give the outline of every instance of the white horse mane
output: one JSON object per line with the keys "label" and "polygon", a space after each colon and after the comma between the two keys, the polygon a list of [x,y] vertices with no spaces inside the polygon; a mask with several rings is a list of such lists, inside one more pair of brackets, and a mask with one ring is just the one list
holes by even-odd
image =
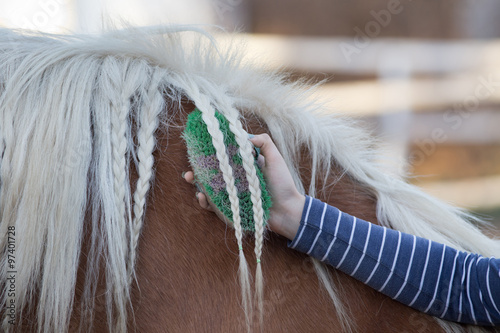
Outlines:
{"label": "white horse mane", "polygon": [[[82,308],[93,308],[98,267],[97,254],[104,253],[106,258],[107,308],[109,331],[126,331],[127,307],[130,301],[129,289],[134,277],[136,248],[143,223],[146,196],[153,176],[153,152],[156,146],[154,134],[160,123],[168,127],[165,100],[177,101],[186,96],[201,110],[212,134],[229,192],[234,184],[231,170],[222,162],[228,157],[220,146],[221,139],[214,114],[215,109],[223,113],[229,121],[239,143],[249,181],[256,178],[250,146],[238,117],[253,114],[266,123],[277,146],[287,162],[299,191],[314,197],[317,192],[314,180],[318,173],[328,175],[333,163],[339,165],[348,175],[371,191],[377,197],[377,219],[383,225],[465,250],[489,256],[500,255],[500,242],[489,238],[468,222],[473,217],[461,210],[441,202],[402,180],[384,174],[373,162],[374,150],[371,146],[371,139],[345,119],[325,114],[322,106],[311,102],[313,89],[300,83],[286,83],[282,75],[262,71],[243,61],[238,52],[217,49],[210,36],[195,27],[134,28],[106,33],[101,36],[48,35],[0,30],[0,217],[0,280],[5,286],[0,295],[1,309],[10,301],[6,285],[8,261],[5,253],[8,228],[14,226],[16,231],[16,306],[19,310],[32,303],[34,291],[38,289],[38,330],[46,332],[66,332],[69,324],[81,248],[85,214],[89,204],[92,218],[92,232]],[[342,306],[323,264],[314,261],[318,274],[336,306],[340,320],[349,331],[348,313]],[[312,157],[311,184],[306,191],[299,177],[298,166],[301,145],[307,147]],[[240,277],[246,314],[251,311],[249,274],[244,255],[240,250]],[[128,163],[132,157],[139,176],[135,190],[130,189]],[[256,226],[256,258],[261,258],[263,228]],[[262,273],[258,264],[256,286],[258,296],[262,297]],[[460,331],[459,325],[438,321],[448,331]],[[137,124],[137,145],[132,136],[131,119]],[[254,204],[261,201],[258,186],[252,191]],[[237,240],[241,246],[241,229],[235,220]],[[12,329],[5,314],[2,325],[5,331]],[[187,30],[195,33],[195,39],[185,39]],[[239,207],[232,198],[233,216]],[[257,206],[254,210],[256,218],[261,214]]]}

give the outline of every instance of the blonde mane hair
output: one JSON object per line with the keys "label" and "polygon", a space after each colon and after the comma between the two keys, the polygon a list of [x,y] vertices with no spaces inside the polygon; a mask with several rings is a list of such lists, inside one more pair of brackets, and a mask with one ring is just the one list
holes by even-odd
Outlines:
{"label": "blonde mane hair", "polygon": [[[0,298],[0,309],[10,302],[6,283],[8,267],[6,235],[10,226],[16,229],[16,308],[23,309],[37,298],[37,316],[39,332],[67,332],[72,309],[86,213],[91,216],[91,232],[82,309],[86,309],[82,320],[91,322],[100,255],[105,256],[108,324],[110,331],[126,332],[127,308],[130,304],[130,287],[135,278],[136,250],[144,220],[146,197],[153,178],[153,152],[156,146],[155,132],[161,123],[168,129],[168,103],[178,102],[186,96],[202,111],[216,150],[231,202],[240,261],[239,272],[243,303],[248,328],[253,309],[248,266],[244,255],[238,203],[233,175],[215,114],[216,109],[227,118],[238,143],[250,188],[255,220],[256,300],[262,322],[263,279],[260,262],[264,234],[260,187],[253,162],[252,149],[241,124],[246,115],[255,115],[266,123],[273,138],[289,167],[299,190],[313,197],[317,194],[315,179],[319,173],[327,178],[334,162],[350,177],[370,190],[377,197],[377,218],[382,225],[431,239],[459,249],[489,255],[500,255],[500,242],[488,238],[467,221],[473,218],[465,212],[439,201],[400,179],[384,174],[373,161],[374,152],[371,139],[345,119],[326,115],[321,105],[312,102],[313,89],[301,83],[287,83],[282,75],[262,71],[251,64],[243,62],[239,52],[217,48],[211,36],[195,27],[176,26],[172,27],[134,28],[106,33],[101,36],[53,35],[0,30],[0,250],[0,280],[4,285]],[[334,304],[345,330],[351,330],[348,315],[323,264],[315,260],[315,267]],[[299,175],[300,146],[309,149],[312,162],[311,183],[306,192]],[[138,178],[133,191],[129,182],[129,160],[137,170]],[[460,325],[439,321],[447,331],[460,331]],[[2,327],[6,332],[12,329],[5,312]],[[194,38],[186,38],[189,30]]]}

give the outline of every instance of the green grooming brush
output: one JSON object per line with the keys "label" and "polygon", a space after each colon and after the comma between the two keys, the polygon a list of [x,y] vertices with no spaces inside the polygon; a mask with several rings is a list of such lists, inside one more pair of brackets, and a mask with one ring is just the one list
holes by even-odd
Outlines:
{"label": "green grooming brush", "polygon": [[[195,181],[200,184],[206,196],[217,208],[224,216],[228,220],[233,224],[233,215],[228,194],[226,190],[226,185],[223,179],[222,172],[219,167],[219,162],[216,156],[216,151],[212,143],[212,139],[203,120],[201,111],[195,109],[188,117],[185,129],[182,136],[186,143],[189,161],[193,169],[195,177]],[[230,165],[232,167],[239,199],[241,223],[243,230],[255,232],[255,224],[253,216],[253,207],[245,171],[242,164],[242,160],[234,134],[230,131],[227,119],[220,113],[216,111],[215,115],[219,122],[220,128],[224,136],[224,141],[229,158]],[[257,165],[256,171],[260,181],[265,225],[269,217],[269,213],[271,205],[271,198],[266,186],[263,174]]]}

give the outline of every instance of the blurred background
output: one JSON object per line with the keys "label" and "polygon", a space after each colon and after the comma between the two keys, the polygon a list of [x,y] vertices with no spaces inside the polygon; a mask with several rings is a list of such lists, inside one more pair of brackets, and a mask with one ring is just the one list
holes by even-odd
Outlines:
{"label": "blurred background", "polygon": [[380,138],[387,151],[380,159],[390,172],[398,172],[406,164],[405,170],[418,176],[409,179],[426,191],[451,203],[485,215],[500,228],[500,93],[500,2],[496,0],[374,0],[352,1],[327,0],[43,0],[0,1],[0,25],[61,33],[70,32],[99,32],[106,19],[123,19],[137,25],[175,23],[216,24],[230,31],[239,30],[238,36],[247,43],[249,56],[273,67],[282,68],[293,76],[326,81],[319,94],[332,110],[359,119],[360,123]]}

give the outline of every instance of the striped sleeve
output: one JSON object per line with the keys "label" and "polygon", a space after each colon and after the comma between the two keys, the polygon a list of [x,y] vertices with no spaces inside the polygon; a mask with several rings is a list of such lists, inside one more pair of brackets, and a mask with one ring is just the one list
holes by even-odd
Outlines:
{"label": "striped sleeve", "polygon": [[404,304],[431,315],[452,321],[480,325],[500,325],[500,259],[483,257],[479,255],[460,251],[442,244],[380,226],[358,219],[312,197],[306,196],[301,222],[295,238],[287,243],[289,247],[310,255],[337,268],[390,297]]}

